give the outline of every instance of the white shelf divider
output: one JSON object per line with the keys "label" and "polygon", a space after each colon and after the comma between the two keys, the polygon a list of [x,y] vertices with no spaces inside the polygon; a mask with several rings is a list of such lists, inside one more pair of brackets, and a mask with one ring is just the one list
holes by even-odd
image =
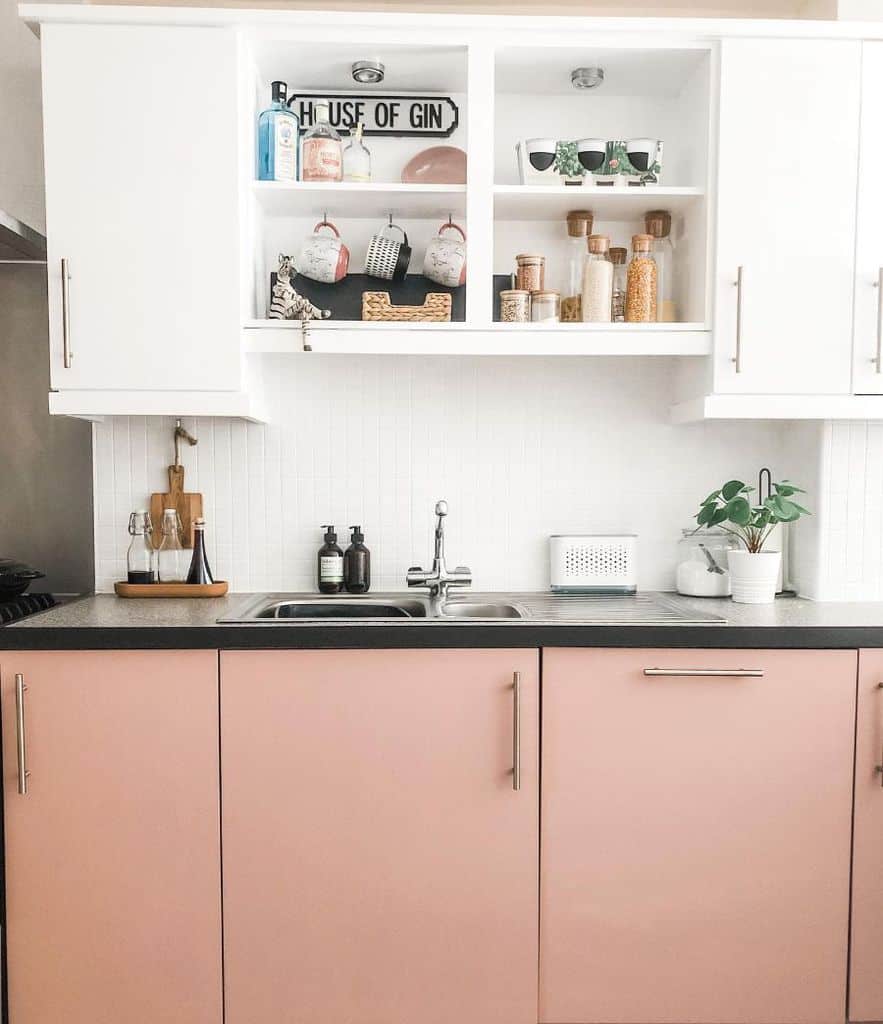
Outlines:
{"label": "white shelf divider", "polygon": [[673,213],[681,213],[704,199],[705,190],[700,188],[647,185],[639,187],[496,185],[493,190],[495,220],[560,220],[571,209],[577,207],[591,209],[599,220],[635,220],[649,210],[663,208]]}
{"label": "white shelf divider", "polygon": [[391,212],[393,216],[429,218],[447,217],[449,213],[457,217],[464,216],[466,205],[466,185],[411,184],[376,182],[363,183],[337,182],[287,182],[253,181],[252,193],[266,214],[278,216],[320,216],[327,211],[329,217],[384,218]]}

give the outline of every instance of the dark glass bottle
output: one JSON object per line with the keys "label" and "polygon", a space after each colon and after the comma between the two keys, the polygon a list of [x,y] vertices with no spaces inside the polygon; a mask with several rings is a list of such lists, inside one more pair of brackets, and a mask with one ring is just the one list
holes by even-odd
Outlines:
{"label": "dark glass bottle", "polygon": [[344,588],[343,559],[343,551],[337,544],[337,535],[333,525],[327,525],[322,528],[326,531],[324,537],[325,543],[319,550],[317,560],[317,580],[319,592],[326,594],[337,594],[342,592]]}
{"label": "dark glass bottle", "polygon": [[344,556],[344,584],[347,592],[354,594],[362,594],[367,593],[370,587],[370,552],[364,544],[364,536],[360,526],[352,526],[351,544],[347,549]]}
{"label": "dark glass bottle", "polygon": [[189,569],[186,580],[187,584],[210,584],[214,582],[212,574],[207,558],[205,546],[205,519],[198,518],[193,521],[194,535],[193,552]]}

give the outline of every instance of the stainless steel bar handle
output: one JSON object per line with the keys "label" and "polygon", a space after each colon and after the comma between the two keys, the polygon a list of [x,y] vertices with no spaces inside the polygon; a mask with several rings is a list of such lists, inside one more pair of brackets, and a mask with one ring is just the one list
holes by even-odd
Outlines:
{"label": "stainless steel bar handle", "polygon": [[734,283],[737,289],[736,310],[736,337],[735,356],[732,361],[735,365],[735,372],[738,374],[742,372],[742,308],[743,286],[744,267],[740,265],[737,269],[737,277]]}
{"label": "stainless steel bar handle", "polygon": [[71,368],[73,356],[71,345],[70,304],[70,277],[69,264],[67,258],[61,258],[62,323],[63,339],[63,365],[65,369]]}
{"label": "stainless steel bar handle", "polygon": [[17,756],[18,778],[18,794],[27,796],[29,771],[27,769],[27,758],[24,695],[27,689],[23,675],[19,673],[15,675],[16,721]]}
{"label": "stainless steel bar handle", "polygon": [[644,668],[643,675],[651,677],[699,677],[722,678],[739,678],[746,677],[759,678],[764,676],[764,670],[739,668],[716,669],[670,668]]}
{"label": "stainless steel bar handle", "polygon": [[521,790],[521,672],[515,672],[513,676],[513,790],[517,792]]}
{"label": "stainless steel bar handle", "polygon": [[877,314],[876,337],[876,353],[873,360],[876,374],[883,374],[883,267],[878,268],[878,276],[875,286],[877,289]]}
{"label": "stainless steel bar handle", "polygon": [[[880,777],[881,783],[881,787],[883,787],[883,749],[881,749],[881,763],[875,765],[875,771]],[[883,682],[877,684],[877,690],[883,690]]]}

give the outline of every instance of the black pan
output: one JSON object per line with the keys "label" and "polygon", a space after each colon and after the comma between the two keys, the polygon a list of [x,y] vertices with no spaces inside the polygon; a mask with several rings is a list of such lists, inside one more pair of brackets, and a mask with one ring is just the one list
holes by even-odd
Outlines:
{"label": "black pan", "polygon": [[0,559],[0,601],[12,599],[24,593],[28,588],[33,580],[42,578],[46,575],[26,564],[13,559]]}

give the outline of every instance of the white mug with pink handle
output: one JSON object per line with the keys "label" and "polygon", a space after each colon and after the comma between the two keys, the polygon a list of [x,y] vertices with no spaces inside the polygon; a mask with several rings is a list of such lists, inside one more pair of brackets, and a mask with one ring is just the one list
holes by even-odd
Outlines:
{"label": "white mug with pink handle", "polygon": [[[349,250],[341,240],[338,230],[333,223],[324,220],[316,225],[312,234],[305,239],[296,260],[296,266],[299,274],[317,282],[331,284],[342,280],[347,274],[349,259]],[[318,233],[323,228],[328,228],[334,234],[328,235]]]}
{"label": "white mug with pink handle", "polygon": [[[466,234],[460,226],[450,221],[440,227],[438,234],[427,244],[423,267],[423,276],[436,283],[448,287],[457,287],[463,285],[466,279]],[[444,232],[451,230],[458,232],[460,237],[445,236]]]}

